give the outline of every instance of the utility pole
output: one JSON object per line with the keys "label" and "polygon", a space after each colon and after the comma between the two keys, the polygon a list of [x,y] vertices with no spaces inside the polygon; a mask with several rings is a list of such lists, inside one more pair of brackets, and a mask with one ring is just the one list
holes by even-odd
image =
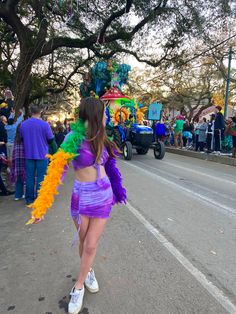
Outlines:
{"label": "utility pole", "polygon": [[228,107],[229,93],[230,77],[231,66],[232,54],[232,48],[231,46],[229,50],[228,65],[228,72],[226,84],[226,90],[225,99],[224,114],[224,118],[227,118],[228,112]]}

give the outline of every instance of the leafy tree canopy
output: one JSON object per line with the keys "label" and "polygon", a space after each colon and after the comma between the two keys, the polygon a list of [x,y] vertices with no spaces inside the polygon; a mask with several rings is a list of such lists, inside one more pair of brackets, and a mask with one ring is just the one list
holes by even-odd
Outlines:
{"label": "leafy tree canopy", "polygon": [[[215,30],[222,26],[226,17],[230,17],[232,13],[231,1],[223,0],[193,0],[120,0],[116,1],[98,0],[91,1],[85,0],[73,0],[69,1],[57,0],[3,0],[0,4],[0,19],[1,49],[0,54],[1,74],[1,85],[11,85],[14,91],[16,99],[16,107],[27,106],[30,100],[36,99],[48,93],[60,92],[67,88],[78,73],[82,73],[86,67],[97,58],[106,58],[120,53],[131,54],[139,61],[143,61],[152,66],[169,66],[174,62],[180,65],[191,52],[191,44],[193,40],[203,40],[211,37]],[[187,42],[189,49],[185,49]]]}

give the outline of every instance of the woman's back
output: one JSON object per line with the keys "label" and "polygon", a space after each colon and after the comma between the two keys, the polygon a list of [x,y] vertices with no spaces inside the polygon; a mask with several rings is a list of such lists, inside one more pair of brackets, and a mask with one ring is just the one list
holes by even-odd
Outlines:
{"label": "woman's back", "polygon": [[76,174],[76,178],[80,181],[85,182],[93,182],[97,180],[98,176],[98,166],[99,168],[100,176],[101,178],[105,176],[106,174],[104,166],[109,157],[109,155],[106,148],[104,146],[103,151],[100,160],[99,164],[96,163],[96,157],[94,153],[92,151],[90,143],[88,140],[84,140],[81,146],[78,150],[79,155],[72,161],[73,166]]}

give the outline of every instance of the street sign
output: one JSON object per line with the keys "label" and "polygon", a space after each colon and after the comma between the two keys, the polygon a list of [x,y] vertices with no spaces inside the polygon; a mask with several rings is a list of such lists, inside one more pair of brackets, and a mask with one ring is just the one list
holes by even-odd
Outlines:
{"label": "street sign", "polygon": [[160,120],[162,107],[162,104],[156,102],[151,104],[150,104],[148,112],[148,120]]}

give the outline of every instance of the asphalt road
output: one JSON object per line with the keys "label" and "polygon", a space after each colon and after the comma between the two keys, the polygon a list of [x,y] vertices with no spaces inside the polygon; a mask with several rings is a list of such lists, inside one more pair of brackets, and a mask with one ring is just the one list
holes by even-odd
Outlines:
{"label": "asphalt road", "polygon": [[[128,193],[129,201],[127,206],[114,207],[111,218],[102,237],[94,267],[100,284],[100,291],[97,295],[85,294],[83,314],[133,314],[154,313],[167,314],[202,313],[207,314],[236,313],[236,168],[187,157],[169,154],[161,161],[155,160],[151,152],[146,156],[135,156],[131,162],[119,161]],[[75,233],[68,211],[72,184],[72,174],[69,174],[59,196],[44,222],[35,226],[24,226],[30,213],[23,201],[15,202],[9,197],[0,199],[0,313],[35,314],[54,314],[67,313],[68,296],[76,277],[79,266],[78,251],[70,246]]]}

